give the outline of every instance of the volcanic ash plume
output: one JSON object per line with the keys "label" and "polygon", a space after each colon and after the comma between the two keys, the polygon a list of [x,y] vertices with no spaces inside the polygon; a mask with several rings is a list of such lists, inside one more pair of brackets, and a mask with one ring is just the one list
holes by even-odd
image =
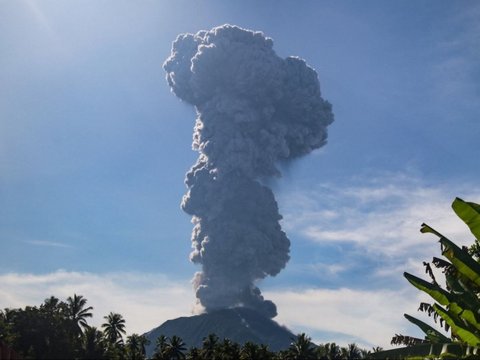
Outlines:
{"label": "volcanic ash plume", "polygon": [[191,260],[202,265],[202,270],[194,276],[194,285],[198,301],[208,311],[215,309],[242,306],[252,308],[269,317],[276,316],[276,306],[270,301],[264,299],[255,282],[269,275],[274,276],[284,268],[289,258],[290,242],[278,223],[281,217],[272,191],[257,179],[281,175],[275,164],[280,160],[289,160],[308,153],[326,143],[327,127],[333,120],[331,105],[321,97],[317,73],[298,57],[279,58],[273,50],[273,41],[260,33],[225,24],[208,31],[179,35],[173,44],[171,55],[164,64],[168,82],[177,97],[195,106],[197,114],[193,138],[193,149],[199,152],[199,158],[186,176],[187,193],[182,200],[182,209],[193,216],[192,248]]}

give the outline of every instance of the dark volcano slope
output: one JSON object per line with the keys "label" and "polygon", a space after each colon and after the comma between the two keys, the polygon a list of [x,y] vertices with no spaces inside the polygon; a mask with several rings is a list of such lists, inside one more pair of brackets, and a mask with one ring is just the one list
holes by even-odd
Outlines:
{"label": "dark volcano slope", "polygon": [[235,308],[233,309],[224,309],[204,314],[187,317],[182,317],[167,321],[158,327],[150,331],[145,334],[148,339],[151,343],[147,348],[147,356],[150,356],[154,351],[156,339],[161,335],[168,337],[175,335],[181,337],[188,347],[201,347],[203,339],[212,333],[218,336],[221,340],[227,338],[242,345],[248,341],[255,343],[268,345],[269,349],[275,351],[286,349],[295,338],[295,335],[269,318],[263,316],[253,310],[245,308]]}

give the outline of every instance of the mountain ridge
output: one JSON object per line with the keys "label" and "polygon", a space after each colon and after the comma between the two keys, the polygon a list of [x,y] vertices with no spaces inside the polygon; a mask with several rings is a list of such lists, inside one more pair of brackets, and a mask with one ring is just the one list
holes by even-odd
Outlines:
{"label": "mountain ridge", "polygon": [[167,337],[175,335],[180,336],[185,343],[187,348],[194,347],[201,348],[203,339],[210,334],[215,334],[220,340],[227,338],[241,345],[248,341],[259,344],[268,345],[270,350],[275,351],[286,349],[296,337],[292,332],[285,327],[251,309],[240,307],[235,308],[222,309],[211,312],[198,315],[181,317],[165,321],[164,323],[144,334],[151,343],[146,347],[147,356],[151,356],[154,352],[156,340],[161,334]]}

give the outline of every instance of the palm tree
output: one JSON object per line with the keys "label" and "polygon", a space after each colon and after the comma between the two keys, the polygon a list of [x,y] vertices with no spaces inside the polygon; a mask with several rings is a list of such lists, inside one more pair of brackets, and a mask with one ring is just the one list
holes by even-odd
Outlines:
{"label": "palm tree", "polygon": [[266,360],[273,359],[274,353],[273,353],[268,349],[268,345],[262,344],[259,347],[259,353],[258,351],[259,357],[259,359]]}
{"label": "palm tree", "polygon": [[339,346],[334,343],[325,343],[327,344],[318,346],[317,351],[317,355],[320,360],[338,360],[342,359],[342,354],[340,350]]}
{"label": "palm tree", "polygon": [[145,335],[139,335],[138,340],[139,340],[140,350],[143,357],[146,357],[146,346],[150,344],[150,339],[149,341]]}
{"label": "palm tree", "polygon": [[166,352],[167,340],[168,340],[166,336],[162,334],[156,339],[155,346],[155,350],[153,355],[153,359],[158,360],[162,360],[166,358]]}
{"label": "palm tree", "polygon": [[229,339],[225,338],[219,347],[219,351],[223,355],[221,356],[222,360],[238,360],[238,359],[240,355],[240,349],[238,344],[234,342]]}
{"label": "palm tree", "polygon": [[206,359],[215,359],[215,355],[217,348],[219,338],[214,334],[210,334],[205,338],[203,340],[203,345],[201,353],[203,358]]}
{"label": "palm tree", "polygon": [[260,350],[258,345],[248,341],[242,346],[242,348],[240,352],[240,359],[243,360],[259,360],[263,359],[260,355]]}
{"label": "palm tree", "polygon": [[200,353],[200,350],[195,347],[191,347],[188,351],[186,355],[186,359],[189,360],[199,360],[203,359]]}
{"label": "palm tree", "polygon": [[350,343],[352,344],[348,344],[348,346],[344,348],[342,346],[342,357],[346,360],[354,360],[361,359],[362,355],[361,351],[355,343]]}
{"label": "palm tree", "polygon": [[[74,332],[78,335],[83,333],[82,328],[88,328],[88,326],[86,318],[92,317],[92,312],[88,312],[94,309],[90,306],[85,308],[87,301],[88,300],[81,295],[74,294],[73,298],[68,296],[67,301],[67,317],[72,323],[74,328]],[[55,298],[52,297],[52,302]]]}
{"label": "palm tree", "polygon": [[145,347],[149,344],[149,340],[143,335],[133,334],[127,337],[126,345],[129,356],[129,359],[134,360],[141,359],[145,359],[146,351]]}
{"label": "palm tree", "polygon": [[105,335],[107,339],[110,344],[119,344],[123,343],[122,334],[126,334],[125,327],[125,321],[121,314],[110,312],[107,316],[103,316],[106,321],[102,326],[104,330]]}
{"label": "palm tree", "polygon": [[184,353],[186,349],[185,344],[182,339],[178,336],[175,335],[170,338],[168,343],[166,345],[166,350],[167,358],[170,360],[176,360],[185,359],[185,353]]}
{"label": "palm tree", "polygon": [[315,353],[315,349],[312,345],[311,340],[305,333],[300,333],[297,337],[295,341],[291,344],[288,350],[289,359],[296,360],[314,360],[317,358]]}
{"label": "palm tree", "polygon": [[82,359],[99,359],[103,358],[105,352],[103,340],[103,333],[95,327],[89,327],[85,329],[82,341]]}
{"label": "palm tree", "polygon": [[[146,338],[143,336],[137,334],[133,334],[127,337],[126,345],[129,357],[127,357],[131,360],[140,360],[145,358],[145,342]],[[144,340],[141,339],[144,338]]]}

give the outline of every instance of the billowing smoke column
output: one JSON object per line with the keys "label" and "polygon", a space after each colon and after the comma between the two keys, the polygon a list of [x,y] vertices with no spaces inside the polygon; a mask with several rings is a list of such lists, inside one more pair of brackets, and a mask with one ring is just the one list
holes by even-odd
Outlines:
{"label": "billowing smoke column", "polygon": [[276,317],[276,306],[270,301],[264,299],[255,282],[269,275],[274,276],[284,268],[289,258],[290,241],[280,227],[278,207],[271,190],[257,180],[280,175],[276,162],[301,156],[326,144],[327,127],[333,120],[331,105],[321,97],[317,73],[298,57],[279,58],[273,50],[273,41],[260,32],[255,32],[226,24],[208,31],[179,35],[173,45],[171,55],[164,64],[168,82],[177,97],[195,106],[197,113],[193,139],[193,149],[199,152],[199,158],[186,176],[187,193],[182,200],[182,209],[193,216],[192,248],[191,260],[202,265],[202,271],[196,274],[193,281],[198,301],[207,310],[240,306],[252,308],[269,317]]}

